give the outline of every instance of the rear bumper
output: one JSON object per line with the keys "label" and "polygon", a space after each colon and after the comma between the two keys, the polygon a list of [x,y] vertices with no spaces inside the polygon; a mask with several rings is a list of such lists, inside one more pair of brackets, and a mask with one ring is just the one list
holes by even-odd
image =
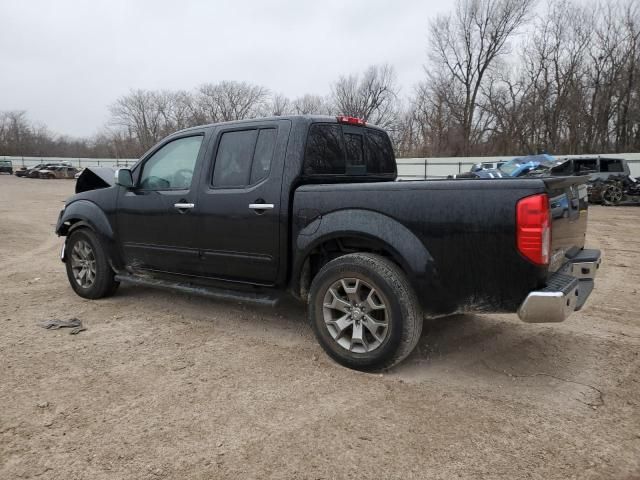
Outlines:
{"label": "rear bumper", "polygon": [[583,250],[573,258],[559,271],[552,276],[544,289],[530,292],[518,310],[518,315],[523,322],[536,323],[562,322],[574,311],[579,310],[583,306],[594,287],[594,279],[601,262],[601,254],[599,250]]}

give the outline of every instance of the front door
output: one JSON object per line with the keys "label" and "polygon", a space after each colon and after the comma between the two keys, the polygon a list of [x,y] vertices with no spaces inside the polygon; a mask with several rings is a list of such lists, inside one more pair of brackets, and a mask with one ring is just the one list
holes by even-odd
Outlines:
{"label": "front door", "polygon": [[251,123],[233,127],[221,127],[217,129],[210,167],[203,173],[198,201],[201,224],[200,245],[203,275],[208,277],[270,286],[277,278],[281,227],[280,212],[280,198],[285,155],[290,127],[290,122],[286,120],[276,120]]}
{"label": "front door", "polygon": [[205,149],[204,134],[192,135],[169,140],[148,157],[137,168],[135,173],[136,185],[131,189],[121,188],[118,199],[117,212],[117,226],[123,255],[127,265],[139,269],[190,275],[198,274],[200,265],[197,242],[198,228],[196,196],[197,182],[192,180],[197,177],[197,173],[201,163],[197,161]]}

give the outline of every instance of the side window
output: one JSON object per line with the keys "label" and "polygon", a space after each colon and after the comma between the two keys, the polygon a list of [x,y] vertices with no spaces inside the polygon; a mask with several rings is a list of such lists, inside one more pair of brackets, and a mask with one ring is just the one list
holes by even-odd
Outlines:
{"label": "side window", "polygon": [[193,173],[203,137],[199,136],[192,136],[178,139],[168,143],[150,157],[143,165],[139,186],[145,190],[190,189]]}
{"label": "side window", "polygon": [[605,160],[601,160],[601,172],[624,172],[622,161],[617,159],[607,159]]}
{"label": "side window", "polygon": [[310,129],[305,152],[304,166],[303,170],[305,175],[340,174],[345,174],[345,153],[342,140],[342,130],[340,125],[328,124],[313,124]]}
{"label": "side window", "polygon": [[277,129],[264,129],[259,131],[258,138],[256,144],[253,160],[250,179],[250,184],[254,184],[267,177],[269,172],[274,151],[277,135]]}
{"label": "side window", "polygon": [[249,182],[253,154],[255,146],[258,130],[253,130],[235,131],[223,133],[219,144],[215,161],[213,180],[213,185],[217,187],[239,187],[246,186]]}
{"label": "side window", "polygon": [[580,174],[592,172],[597,172],[598,170],[597,163],[597,159],[575,159],[574,162],[574,171],[576,174]]}
{"label": "side window", "polygon": [[213,175],[213,186],[225,188],[243,187],[254,184],[266,178],[269,172],[277,138],[277,131],[274,127],[266,129],[257,129],[227,132],[222,134],[216,156]]}

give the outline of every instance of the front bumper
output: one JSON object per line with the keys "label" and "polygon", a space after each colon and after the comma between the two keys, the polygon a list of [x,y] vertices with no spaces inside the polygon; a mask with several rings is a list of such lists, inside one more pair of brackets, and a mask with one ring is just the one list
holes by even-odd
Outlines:
{"label": "front bumper", "polygon": [[562,322],[574,311],[581,309],[594,287],[594,279],[601,262],[601,252],[597,250],[583,250],[568,262],[563,268],[552,276],[544,289],[530,292],[518,310],[518,315],[523,322],[536,323]]}

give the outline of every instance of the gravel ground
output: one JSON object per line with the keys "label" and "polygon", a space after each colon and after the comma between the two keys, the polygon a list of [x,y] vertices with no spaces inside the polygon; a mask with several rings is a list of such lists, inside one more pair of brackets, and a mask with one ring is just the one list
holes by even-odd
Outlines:
{"label": "gravel ground", "polygon": [[[428,321],[418,348],[402,365],[383,375],[362,374],[340,367],[323,354],[305,321],[304,307],[291,303],[274,310],[126,286],[114,297],[98,301],[82,300],[71,291],[58,256],[61,241],[52,232],[62,200],[72,192],[73,181],[21,179],[0,175],[0,478],[103,479],[217,478],[386,479],[517,478],[640,479],[640,271],[640,208],[591,208],[588,245],[603,249],[604,261],[594,291],[584,310],[558,325],[527,325],[512,315],[464,315]],[[37,325],[45,319],[79,317],[88,329],[74,336],[66,330],[46,331]]]}

